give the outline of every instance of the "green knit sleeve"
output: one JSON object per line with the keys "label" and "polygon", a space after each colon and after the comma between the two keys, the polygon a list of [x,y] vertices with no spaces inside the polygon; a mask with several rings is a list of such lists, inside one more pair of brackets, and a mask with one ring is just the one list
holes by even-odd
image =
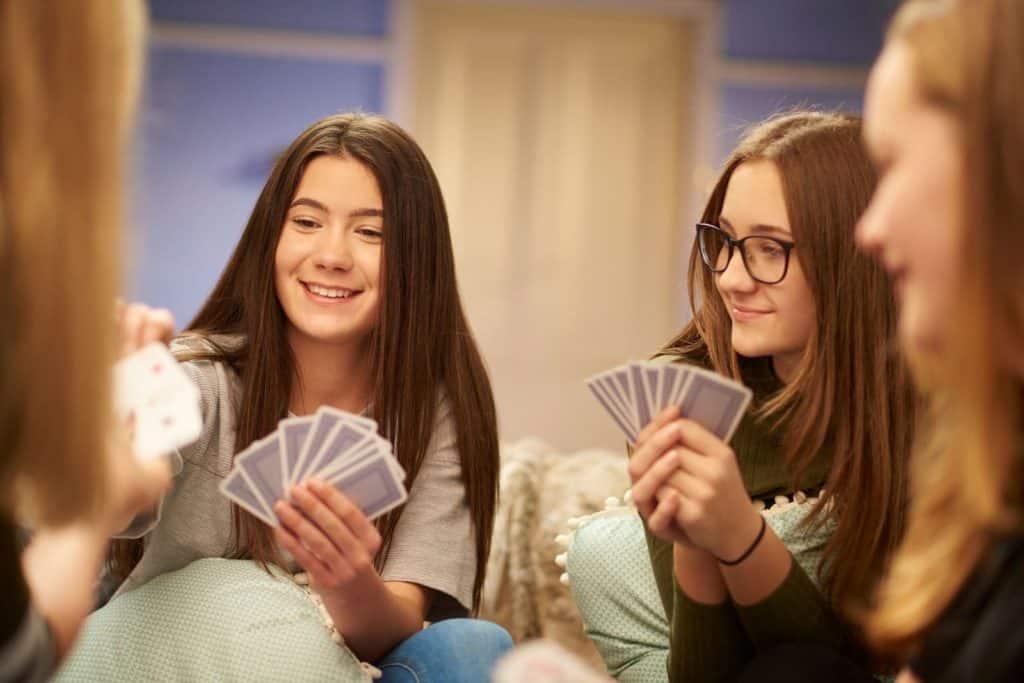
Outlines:
{"label": "green knit sleeve", "polygon": [[670,626],[670,640],[667,664],[669,680],[692,683],[732,680],[751,656],[753,648],[731,603],[708,605],[698,603],[689,598],[679,586],[673,574],[673,548],[670,542],[657,538],[645,529],[648,548],[654,575]]}
{"label": "green knit sleeve", "polygon": [[695,602],[674,581],[673,602],[670,631],[671,635],[668,659],[668,680],[674,683],[715,683],[733,681],[752,657],[755,648],[746,635],[736,611],[729,602],[718,605],[707,605]]}
{"label": "green knit sleeve", "polygon": [[672,544],[651,534],[644,523],[644,531],[650,560],[660,597],[666,614],[671,619],[673,600],[673,588],[674,582],[672,564]]}
{"label": "green knit sleeve", "polygon": [[765,599],[753,605],[736,607],[736,611],[746,633],[758,649],[767,648],[780,643],[795,641],[814,641],[838,648],[843,647],[845,632],[826,599],[797,562],[792,559],[789,572],[783,582]]}

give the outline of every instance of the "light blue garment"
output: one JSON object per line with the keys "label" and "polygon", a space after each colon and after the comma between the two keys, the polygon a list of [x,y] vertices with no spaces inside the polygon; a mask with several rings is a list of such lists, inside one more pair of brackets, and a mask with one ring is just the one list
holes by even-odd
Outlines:
{"label": "light blue garment", "polygon": [[[669,648],[670,628],[657,588],[648,553],[642,520],[636,512],[623,510],[623,514],[599,516],[586,522],[574,533],[567,555],[567,567],[573,596],[582,616],[585,630],[601,655],[610,674],[621,683],[644,683],[667,680],[666,660]],[[767,523],[782,540],[809,577],[816,582],[825,544],[833,527],[830,521],[821,528],[807,528],[801,524],[811,508],[809,504],[788,504],[765,513]]]}
{"label": "light blue garment", "polygon": [[[89,618],[77,644],[55,680],[60,681],[206,681],[369,682],[371,677],[348,648],[334,641],[317,608],[303,590],[282,572],[272,576],[250,560],[201,559],[178,571],[165,574],[136,589],[121,594]],[[384,683],[416,683],[486,681],[494,664],[513,645],[509,634],[498,625],[481,620],[455,618],[436,623],[406,640],[376,665],[384,672]]]}
{"label": "light blue garment", "polygon": [[513,641],[505,629],[495,623],[483,620],[455,618],[438,622],[415,634],[399,645],[376,665],[384,673],[380,683],[476,683],[488,681],[495,664],[513,645]]}
{"label": "light blue garment", "polygon": [[55,680],[62,682],[79,681],[285,681],[292,683],[307,681],[370,682],[370,677],[347,647],[334,642],[315,605],[298,585],[285,575],[272,576],[251,561],[212,558],[197,561],[180,570],[163,575],[134,590],[119,595],[87,620],[82,636]]}
{"label": "light blue garment", "polygon": [[670,630],[648,556],[641,518],[635,513],[592,519],[574,533],[567,559],[567,565],[572,593],[583,619],[585,631],[601,655],[610,674],[621,683],[650,683],[667,680],[666,660],[669,648]]}

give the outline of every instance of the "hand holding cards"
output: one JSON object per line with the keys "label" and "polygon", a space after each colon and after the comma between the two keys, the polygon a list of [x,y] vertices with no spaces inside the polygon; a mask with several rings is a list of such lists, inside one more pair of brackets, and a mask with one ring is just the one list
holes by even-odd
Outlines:
{"label": "hand holding cards", "polygon": [[169,453],[193,442],[199,437],[202,427],[199,390],[171,354],[167,347],[159,342],[153,342],[119,361],[115,366],[114,393],[115,410],[122,419],[131,419],[133,423],[132,447],[137,457],[144,462]]}
{"label": "hand holding cards", "polygon": [[252,444],[236,457],[234,468],[220,486],[221,493],[272,527],[280,525],[272,506],[279,500],[288,498],[287,493],[291,487],[315,476],[332,485],[357,505],[368,519],[373,519],[405,502],[407,494],[404,484],[405,473],[392,453],[391,444],[377,433],[377,423],[370,419],[324,406],[313,415],[283,419],[272,434]]}
{"label": "hand holding cards", "polygon": [[588,388],[626,436],[630,443],[635,443],[640,432],[656,415],[670,405],[679,406],[682,417],[696,421],[726,443],[730,440],[744,413],[752,395],[749,389],[740,384],[705,369],[687,365],[646,362],[632,362],[591,377],[586,383]]}

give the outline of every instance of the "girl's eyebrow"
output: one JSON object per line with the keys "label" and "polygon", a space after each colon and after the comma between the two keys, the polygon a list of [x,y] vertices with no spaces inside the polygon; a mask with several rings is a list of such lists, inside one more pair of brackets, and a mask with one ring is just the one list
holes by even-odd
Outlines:
{"label": "girl's eyebrow", "polygon": [[308,206],[326,213],[328,210],[326,206],[319,202],[311,198],[305,197],[298,197],[290,204],[289,209],[298,206]]}
{"label": "girl's eyebrow", "polygon": [[[316,200],[308,197],[298,197],[290,204],[289,209],[298,206],[308,206],[325,213],[329,213],[328,207]],[[376,208],[365,207],[353,210],[349,214],[349,218],[364,217],[378,217],[383,218],[383,213],[382,209]]]}
{"label": "girl's eyebrow", "polygon": [[[792,233],[778,226],[767,224],[754,224],[749,231],[753,234],[772,234],[792,238]],[[730,222],[723,216],[719,216],[720,227],[724,228],[735,235],[736,231]]]}
{"label": "girl's eyebrow", "polygon": [[383,218],[383,212],[381,209],[371,208],[360,208],[349,213],[349,218],[360,217],[378,217]]}

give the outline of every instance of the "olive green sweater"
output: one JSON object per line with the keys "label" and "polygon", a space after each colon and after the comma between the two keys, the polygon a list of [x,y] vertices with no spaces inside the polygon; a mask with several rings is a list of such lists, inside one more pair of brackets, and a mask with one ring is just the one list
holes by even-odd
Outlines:
{"label": "olive green sweater", "polygon": [[[783,583],[769,596],[755,605],[741,606],[728,602],[718,605],[706,605],[694,602],[680,588],[673,575],[672,543],[654,537],[648,531],[647,541],[656,580],[670,625],[671,639],[667,664],[669,680],[690,683],[733,680],[759,649],[793,640],[815,640],[839,647],[844,639],[842,630],[823,595],[795,561]],[[784,468],[781,441],[777,430],[753,419],[748,410],[731,441],[748,493],[755,499],[793,492],[793,483]],[[754,391],[753,409],[782,386],[766,361],[754,361],[743,367],[744,381]],[[831,458],[822,453],[800,482],[802,488],[819,488],[825,479]]]}

